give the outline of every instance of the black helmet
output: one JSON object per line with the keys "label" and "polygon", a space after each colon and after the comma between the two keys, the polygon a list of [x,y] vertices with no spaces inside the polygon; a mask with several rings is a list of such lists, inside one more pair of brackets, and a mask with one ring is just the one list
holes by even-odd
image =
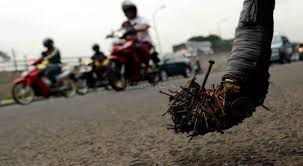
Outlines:
{"label": "black helmet", "polygon": [[98,44],[94,44],[92,47],[93,50],[95,51],[99,51],[100,50],[100,46]]}
{"label": "black helmet", "polygon": [[122,4],[122,9],[124,12],[125,13],[128,11],[135,11],[133,12],[137,13],[137,8],[136,4],[135,4],[132,2],[128,0],[125,0]]}
{"label": "black helmet", "polygon": [[51,47],[53,47],[54,43],[54,42],[51,38],[47,38],[43,41],[43,45],[48,48]]}

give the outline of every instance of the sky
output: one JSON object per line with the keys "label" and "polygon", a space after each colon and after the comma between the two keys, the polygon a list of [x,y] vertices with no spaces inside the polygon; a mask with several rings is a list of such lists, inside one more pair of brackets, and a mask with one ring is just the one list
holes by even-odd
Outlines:
{"label": "sky", "polygon": [[[106,40],[105,36],[115,29],[118,29],[125,18],[121,10],[121,0],[33,0],[0,0],[0,50],[10,53],[11,49],[15,49],[19,58],[25,55],[29,57],[38,57],[43,49],[42,44],[42,40],[47,37],[53,38],[61,51],[63,56],[72,57],[88,56],[92,54],[91,49],[92,44],[99,43],[104,51],[109,54],[111,44],[111,40]],[[151,33],[153,37],[154,41],[156,41],[154,30],[153,17],[154,12],[160,7],[164,5],[167,6],[157,13],[155,18],[163,52],[170,52],[172,45],[180,43],[195,35],[221,34],[225,38],[232,38],[237,24],[242,6],[243,0],[133,0],[138,6],[140,15],[146,18],[152,26]],[[291,41],[303,41],[303,12],[301,9],[303,5],[303,0],[277,0],[275,15],[275,30],[287,35]]]}

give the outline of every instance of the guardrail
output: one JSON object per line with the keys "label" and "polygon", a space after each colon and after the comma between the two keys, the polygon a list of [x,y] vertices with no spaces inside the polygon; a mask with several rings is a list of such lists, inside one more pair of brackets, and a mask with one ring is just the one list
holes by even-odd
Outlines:
{"label": "guardrail", "polygon": [[[30,60],[32,59],[23,58],[25,59],[20,59],[0,62],[0,71],[21,71],[25,70],[29,68],[28,63],[29,59]],[[63,64],[64,63],[75,65],[79,65],[80,60],[83,59],[87,59],[91,57],[63,57],[62,60]]]}

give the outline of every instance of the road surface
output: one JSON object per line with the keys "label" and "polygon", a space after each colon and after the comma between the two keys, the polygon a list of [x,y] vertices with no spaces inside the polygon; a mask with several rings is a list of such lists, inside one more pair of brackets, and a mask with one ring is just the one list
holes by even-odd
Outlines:
{"label": "road surface", "polygon": [[[190,165],[269,165],[303,165],[303,63],[296,63],[285,65],[277,65],[271,68],[272,75],[270,93],[265,105],[272,110],[268,111],[261,108],[251,117],[238,126],[226,131],[225,134],[213,133],[198,137],[189,143],[186,135],[176,134],[166,129],[166,125],[171,122],[169,117],[161,117],[168,104],[168,98],[158,93],[159,90],[165,90],[177,87],[185,83],[185,79],[174,79],[154,87],[142,85],[124,92],[118,93],[110,91],[104,91],[93,93],[83,97],[79,96],[71,99],[59,98],[36,102],[28,106],[16,106],[0,107],[0,166],[75,166],[128,165]],[[213,74],[209,83],[219,83],[220,74]]]}

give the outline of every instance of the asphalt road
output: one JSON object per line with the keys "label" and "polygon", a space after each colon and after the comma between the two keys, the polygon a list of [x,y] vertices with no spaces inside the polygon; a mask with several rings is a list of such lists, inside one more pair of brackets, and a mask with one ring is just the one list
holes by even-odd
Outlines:
{"label": "asphalt road", "polygon": [[[144,84],[120,93],[109,91],[94,92],[86,96],[79,96],[69,99],[59,98],[36,102],[28,106],[20,106],[16,105],[5,107],[0,107],[0,166],[28,166],[87,165],[91,166],[108,165],[243,165],[303,165],[303,63],[298,62],[293,64],[283,65],[276,65],[271,68],[272,82],[269,96],[265,104],[272,110],[268,111],[260,108],[253,116],[234,128],[229,130],[225,134],[213,133],[198,137],[189,144],[186,135],[177,135],[166,129],[166,125],[170,123],[169,117],[162,117],[168,103],[168,97],[159,94],[159,90],[175,89],[187,81],[182,78],[174,79],[154,87]],[[211,75],[209,84],[220,82],[221,73]]]}

